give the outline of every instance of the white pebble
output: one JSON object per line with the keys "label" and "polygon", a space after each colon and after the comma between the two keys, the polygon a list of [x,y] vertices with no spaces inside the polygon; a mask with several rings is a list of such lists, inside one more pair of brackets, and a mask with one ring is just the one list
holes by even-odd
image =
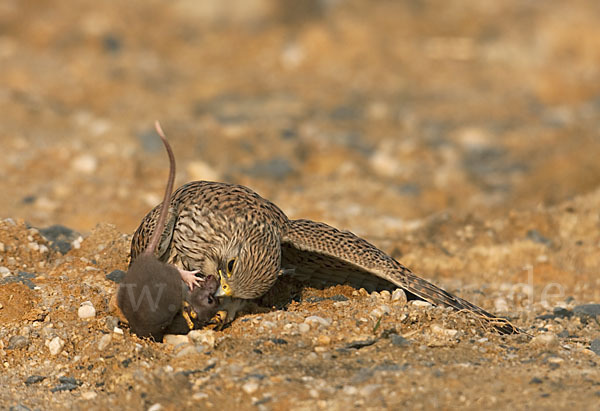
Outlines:
{"label": "white pebble", "polygon": [[306,318],[305,318],[304,322],[308,324],[317,324],[322,325],[326,327],[330,326],[332,322],[332,320],[328,318],[325,318],[317,316],[310,316]]}
{"label": "white pebble", "polygon": [[529,343],[530,345],[534,346],[551,348],[556,347],[560,344],[556,335],[552,333],[543,333],[534,337]]}
{"label": "white pebble", "polygon": [[78,310],[78,317],[82,319],[86,319],[95,317],[96,313],[96,311],[93,305],[90,301],[86,301],[81,304],[81,305]]}
{"label": "white pebble", "polygon": [[40,248],[39,244],[38,244],[35,242],[29,242],[27,247],[33,251],[38,251]]}
{"label": "white pebble", "polygon": [[204,344],[210,348],[214,348],[215,344],[215,332],[212,330],[192,330],[187,335],[189,339],[193,344],[197,345]]}
{"label": "white pebble", "polygon": [[248,394],[252,394],[258,390],[259,386],[257,382],[253,381],[249,381],[242,386],[242,390],[246,393]]}
{"label": "white pebble", "polygon": [[7,267],[1,266],[0,269],[0,274],[3,278],[9,276],[10,276],[11,272],[10,271]]}
{"label": "white pebble", "polygon": [[275,327],[276,326],[275,322],[270,321],[266,320],[263,320],[261,324],[264,328],[268,328],[270,329]]}
{"label": "white pebble", "polygon": [[393,291],[391,299],[393,303],[405,305],[407,301],[407,297],[406,294],[403,289],[399,288],[398,288]]}
{"label": "white pebble", "polygon": [[155,403],[149,407],[147,411],[159,411],[163,408],[161,404],[159,403]]}
{"label": "white pebble", "polygon": [[344,394],[349,395],[354,395],[358,393],[358,389],[356,387],[352,386],[344,386],[343,389]]}
{"label": "white pebble", "polygon": [[298,325],[298,331],[303,334],[309,331],[310,329],[310,325],[306,323],[302,323]]}
{"label": "white pebble", "polygon": [[432,304],[426,301],[418,300],[415,300],[411,301],[411,304],[416,307],[432,307]]}
{"label": "white pebble", "polygon": [[93,156],[88,154],[84,154],[77,157],[71,162],[71,166],[75,172],[80,172],[86,174],[91,174],[96,170],[97,166],[97,159]]}
{"label": "white pebble", "polygon": [[104,334],[100,339],[99,343],[98,344],[98,349],[101,351],[105,349],[108,346],[112,340],[112,338],[111,334]]}
{"label": "white pebble", "polygon": [[381,298],[387,301],[389,301],[391,298],[391,293],[387,290],[382,290],[380,293]]}
{"label": "white pebble", "polygon": [[114,334],[123,335],[124,333],[122,329],[118,327],[114,327],[113,332]]}
{"label": "white pebble", "polygon": [[81,244],[83,240],[82,236],[79,236],[77,239],[73,240],[71,244],[74,249],[80,249],[81,245]]}
{"label": "white pebble", "polygon": [[86,391],[81,394],[82,399],[87,400],[91,400],[96,398],[97,397],[97,393],[92,391]]}
{"label": "white pebble", "polygon": [[174,346],[177,346],[181,344],[188,344],[189,340],[187,335],[172,334],[168,334],[164,336],[163,341],[166,344]]}
{"label": "white pebble", "polygon": [[59,354],[62,350],[65,344],[65,343],[61,338],[57,336],[52,339],[47,345],[49,349],[51,355],[55,356]]}
{"label": "white pebble", "polygon": [[505,312],[509,310],[508,304],[505,298],[499,297],[501,298],[497,298],[494,302],[494,307],[496,312]]}

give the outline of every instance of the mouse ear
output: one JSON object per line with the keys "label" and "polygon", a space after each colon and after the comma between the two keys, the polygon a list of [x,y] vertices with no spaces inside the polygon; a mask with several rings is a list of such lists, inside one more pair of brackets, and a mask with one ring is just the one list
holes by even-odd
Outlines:
{"label": "mouse ear", "polygon": [[173,152],[161,127],[159,121],[155,121],[155,128],[165,147],[169,158],[170,166],[169,176],[158,221],[155,227],[146,251],[149,254],[153,254],[159,242],[165,227],[171,195],[172,195],[173,188],[176,171],[176,164]]}

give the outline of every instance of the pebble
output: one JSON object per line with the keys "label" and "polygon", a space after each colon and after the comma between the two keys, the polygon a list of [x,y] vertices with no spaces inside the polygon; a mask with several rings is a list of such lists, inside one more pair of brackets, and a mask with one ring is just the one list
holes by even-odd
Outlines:
{"label": "pebble", "polygon": [[253,381],[250,381],[242,385],[242,389],[245,393],[250,394],[252,394],[258,390],[259,386],[257,382]]}
{"label": "pebble", "polygon": [[81,398],[85,400],[92,400],[96,398],[97,397],[97,393],[93,391],[86,391],[81,394]]}
{"label": "pebble", "polygon": [[106,328],[107,330],[112,332],[119,324],[119,320],[117,317],[113,316],[106,316],[105,318],[105,322]]}
{"label": "pebble", "polygon": [[600,316],[600,304],[585,304],[583,305],[579,305],[574,307],[573,311],[575,314],[594,317],[592,316]]}
{"label": "pebble", "polygon": [[316,324],[321,325],[325,327],[329,327],[331,325],[332,321],[331,319],[318,316],[310,316],[306,318],[305,318],[304,322],[308,324]]}
{"label": "pebble", "polygon": [[451,338],[455,337],[458,332],[458,330],[452,329],[447,329],[440,326],[436,324],[432,324],[430,328],[433,334],[435,334],[439,336],[442,336]]}
{"label": "pebble", "polygon": [[122,329],[118,327],[114,327],[113,332],[113,333],[118,335],[122,335],[124,334],[123,329]]}
{"label": "pebble", "polygon": [[380,293],[380,295],[383,300],[390,301],[392,296],[390,292],[387,290],[382,290]]}
{"label": "pebble", "polygon": [[93,305],[90,301],[86,301],[81,304],[81,305],[78,310],[78,317],[82,319],[94,318],[96,315],[96,311]]}
{"label": "pebble", "polygon": [[100,339],[98,343],[98,349],[101,351],[105,349],[110,343],[112,340],[112,335],[110,334],[104,334]]}
{"label": "pebble", "polygon": [[65,344],[65,343],[59,336],[55,337],[51,340],[48,342],[47,340],[47,346],[49,349],[51,355],[55,356],[59,354],[62,350]]}
{"label": "pebble", "polygon": [[391,334],[390,336],[390,340],[392,344],[392,345],[400,347],[406,347],[410,345],[411,345],[411,341],[397,334]]}
{"label": "pebble", "polygon": [[169,345],[173,346],[177,346],[181,344],[188,344],[189,340],[187,335],[171,334],[166,334],[163,339],[163,343]]}
{"label": "pebble", "polygon": [[0,274],[2,277],[6,277],[10,275],[11,274],[10,270],[6,267],[4,266],[0,266]]}
{"label": "pebble", "polygon": [[358,389],[356,387],[352,386],[344,386],[342,390],[344,394],[349,395],[354,395],[358,393]]}
{"label": "pebble", "polygon": [[207,346],[210,348],[214,348],[215,344],[215,332],[212,330],[192,330],[187,335],[189,339],[193,344],[198,345],[202,344]]}
{"label": "pebble", "polygon": [[79,172],[85,174],[91,174],[96,170],[98,162],[96,158],[89,154],[84,154],[75,158],[71,163],[72,168],[75,172]]}
{"label": "pebble", "polygon": [[331,339],[329,336],[325,335],[320,335],[317,339],[317,343],[320,345],[328,345],[331,343]]}
{"label": "pebble", "polygon": [[163,408],[161,404],[159,403],[155,403],[149,407],[147,411],[159,411]]}
{"label": "pebble", "polygon": [[30,376],[25,380],[25,384],[28,385],[36,384],[37,383],[42,381],[46,378],[45,376],[37,375],[33,375],[31,376]]}
{"label": "pebble", "polygon": [[198,354],[203,352],[202,347],[201,345],[197,346],[191,345],[185,345],[176,355],[177,358]]}
{"label": "pebble", "polygon": [[310,325],[307,323],[302,323],[298,325],[298,331],[303,334],[308,332],[310,329]]}
{"label": "pebble", "polygon": [[7,349],[19,349],[27,347],[30,343],[28,338],[24,336],[20,335],[16,335],[9,338]]}
{"label": "pebble", "polygon": [[418,300],[414,300],[410,303],[415,307],[432,307],[432,304],[426,301]]}
{"label": "pebble", "polygon": [[543,333],[536,336],[531,340],[529,344],[533,346],[551,348],[558,347],[559,343],[558,337],[552,333]]}

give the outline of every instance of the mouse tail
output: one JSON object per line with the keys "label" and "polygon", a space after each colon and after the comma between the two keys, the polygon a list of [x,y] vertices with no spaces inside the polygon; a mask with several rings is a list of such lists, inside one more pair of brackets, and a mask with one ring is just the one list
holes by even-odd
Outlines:
{"label": "mouse tail", "polygon": [[147,248],[146,248],[145,253],[152,254],[157,246],[164,230],[172,193],[176,171],[176,165],[174,155],[170,145],[158,121],[156,121],[155,126],[156,130],[162,141],[166,149],[169,158],[170,166],[169,176],[159,217]]}

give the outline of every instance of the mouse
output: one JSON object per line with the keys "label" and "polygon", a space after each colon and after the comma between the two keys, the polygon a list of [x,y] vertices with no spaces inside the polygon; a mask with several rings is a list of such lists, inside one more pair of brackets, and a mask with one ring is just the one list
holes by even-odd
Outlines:
{"label": "mouse", "polygon": [[198,274],[200,270],[192,271],[182,270],[170,264],[159,261],[154,254],[165,226],[176,170],[175,160],[172,150],[157,120],[155,127],[166,149],[170,164],[169,175],[158,221],[146,249],[133,261],[119,286],[116,301],[119,308],[127,320],[131,331],[140,337],[148,337],[160,342],[166,333],[187,333],[193,328],[198,328],[207,323],[217,310],[218,300],[212,295],[217,291],[218,281],[212,276],[203,278],[196,277],[190,282],[190,276]]}

